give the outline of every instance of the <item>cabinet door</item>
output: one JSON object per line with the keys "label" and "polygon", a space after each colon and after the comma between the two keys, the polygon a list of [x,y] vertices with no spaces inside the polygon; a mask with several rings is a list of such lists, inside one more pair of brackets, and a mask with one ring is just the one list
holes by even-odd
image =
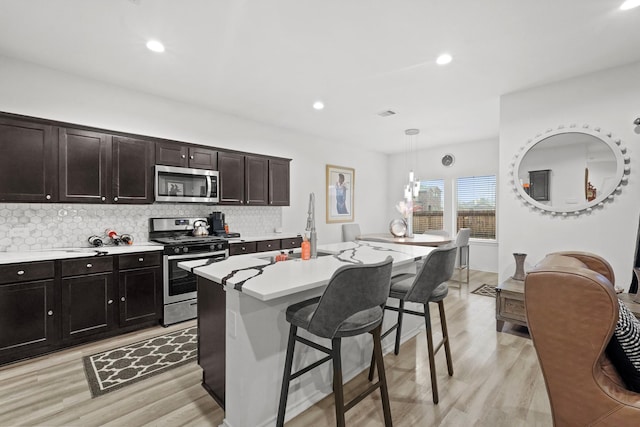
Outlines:
{"label": "cabinet door", "polygon": [[10,119],[0,118],[0,202],[53,202],[57,200],[57,182],[56,178],[57,160],[57,142],[51,126]]}
{"label": "cabinet door", "polygon": [[224,152],[219,152],[218,157],[218,165],[220,184],[220,204],[237,205],[244,204],[245,196],[244,192],[245,186],[244,182],[245,178],[245,160],[244,155],[240,154]]}
{"label": "cabinet door", "polygon": [[114,323],[114,304],[113,273],[102,273],[93,275],[72,277],[62,279],[62,335],[64,341],[98,334],[109,331]]}
{"label": "cabinet door", "polygon": [[217,170],[217,156],[218,154],[216,150],[200,147],[189,147],[189,167],[192,168],[213,170]]}
{"label": "cabinet door", "polygon": [[59,200],[65,202],[100,203],[109,201],[111,185],[110,174],[108,169],[110,153],[108,146],[110,138],[107,134],[68,128],[59,128]]}
{"label": "cabinet door", "polygon": [[56,308],[53,299],[54,280],[43,280],[41,281],[25,282],[17,284],[0,285],[0,363],[14,359],[16,354],[55,343],[57,339],[54,320]]}
{"label": "cabinet door", "polygon": [[186,167],[188,166],[188,148],[185,144],[166,142],[156,142],[156,164],[171,166]]}
{"label": "cabinet door", "polygon": [[159,268],[143,268],[133,270],[123,271],[119,273],[119,326],[122,327],[143,322],[159,320],[161,316],[160,313],[162,285],[161,282],[162,270]]}
{"label": "cabinet door", "polygon": [[112,140],[112,173],[113,177],[111,202],[118,203],[153,203],[154,199],[153,189],[154,171],[154,147],[153,142],[114,136]]}
{"label": "cabinet door", "polygon": [[269,159],[269,205],[278,206],[290,206],[290,161],[282,159]]}
{"label": "cabinet door", "polygon": [[245,160],[246,174],[245,178],[246,188],[246,203],[250,205],[267,205],[268,197],[268,159],[261,157],[257,157],[246,155]]}

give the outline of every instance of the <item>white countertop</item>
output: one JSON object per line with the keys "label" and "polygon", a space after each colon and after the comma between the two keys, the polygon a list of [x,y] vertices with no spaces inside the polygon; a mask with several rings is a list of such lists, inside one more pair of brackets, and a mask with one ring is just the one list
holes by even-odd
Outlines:
{"label": "white countertop", "polygon": [[120,246],[86,247],[87,248],[66,248],[37,251],[13,252],[0,252],[0,264],[4,264],[50,260],[87,257],[96,256],[99,252],[105,255],[115,255],[129,253],[153,251],[162,251],[164,246],[147,242],[143,242],[132,245]]}
{"label": "white countertop", "polygon": [[[199,276],[234,289],[263,301],[270,300],[326,285],[335,270],[342,266],[357,263],[375,263],[383,261],[387,256],[392,256],[394,267],[405,265],[427,256],[435,248],[373,242],[343,242],[334,244],[318,245],[318,252],[328,254],[311,260],[294,259],[275,263],[270,259],[280,251],[265,252],[234,256],[222,261],[214,262],[207,265],[208,260],[185,261],[178,263],[179,267],[193,272]],[[293,253],[300,253],[299,248]]]}

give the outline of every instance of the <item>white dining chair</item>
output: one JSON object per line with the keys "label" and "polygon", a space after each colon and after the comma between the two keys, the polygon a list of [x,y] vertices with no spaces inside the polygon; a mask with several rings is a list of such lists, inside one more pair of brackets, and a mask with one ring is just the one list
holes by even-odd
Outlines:
{"label": "white dining chair", "polygon": [[351,241],[355,241],[357,236],[361,235],[359,224],[355,223],[348,224],[342,224],[342,241],[345,242]]}

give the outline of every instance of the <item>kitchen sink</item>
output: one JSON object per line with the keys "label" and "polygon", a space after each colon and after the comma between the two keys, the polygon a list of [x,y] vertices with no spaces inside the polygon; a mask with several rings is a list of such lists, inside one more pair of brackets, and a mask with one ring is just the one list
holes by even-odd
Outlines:
{"label": "kitchen sink", "polygon": [[[301,257],[301,253],[294,253],[292,254],[288,254],[288,260],[291,259],[300,259]],[[328,256],[332,255],[331,253],[319,252],[317,254],[318,257]]]}

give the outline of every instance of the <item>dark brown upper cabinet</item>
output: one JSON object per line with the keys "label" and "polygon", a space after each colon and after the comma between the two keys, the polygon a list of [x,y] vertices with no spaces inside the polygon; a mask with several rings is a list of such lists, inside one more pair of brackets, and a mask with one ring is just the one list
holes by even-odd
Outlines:
{"label": "dark brown upper cabinet", "polygon": [[263,206],[267,205],[276,206],[286,206],[290,205],[289,188],[289,159],[271,158],[246,154],[219,151],[218,156],[218,161],[220,181],[220,204],[235,205]]}
{"label": "dark brown upper cabinet", "polygon": [[154,174],[155,152],[153,143],[137,139],[114,136],[112,140],[112,188],[111,201],[117,203],[137,204],[154,203]]}
{"label": "dark brown upper cabinet", "polygon": [[166,140],[153,140],[144,136],[134,135],[0,112],[0,202],[54,202],[142,204],[154,202],[154,168],[155,164],[219,171],[220,205],[285,206],[290,205],[289,164],[291,160],[247,153],[221,150],[211,147]]}
{"label": "dark brown upper cabinet", "polygon": [[240,153],[221,152],[218,155],[218,161],[220,181],[220,204],[235,205],[249,205],[256,206],[267,205],[268,197],[268,159],[264,157],[247,155]]}
{"label": "dark brown upper cabinet", "polygon": [[290,206],[290,160],[286,159],[269,159],[269,206]]}
{"label": "dark brown upper cabinet", "polygon": [[221,152],[218,153],[218,165],[220,186],[220,204],[237,205],[243,205],[245,200],[245,155],[238,153]]}
{"label": "dark brown upper cabinet", "polygon": [[52,126],[7,118],[0,118],[0,202],[53,202],[57,200],[57,137]]}
{"label": "dark brown upper cabinet", "polygon": [[167,142],[156,142],[156,164],[172,166],[195,168],[202,169],[217,170],[217,159],[218,151],[203,147],[191,146],[187,144]]}
{"label": "dark brown upper cabinet", "polygon": [[268,201],[268,158],[246,155],[245,160],[246,176],[245,174],[246,196],[246,205],[267,205]]}
{"label": "dark brown upper cabinet", "polygon": [[59,128],[59,201],[66,202],[100,203],[109,201],[111,197],[111,182],[109,169],[111,153],[111,137],[104,133],[68,128]]}
{"label": "dark brown upper cabinet", "polygon": [[111,135],[104,133],[68,128],[59,128],[59,202],[105,203],[154,203],[153,185],[154,147],[153,142]]}

